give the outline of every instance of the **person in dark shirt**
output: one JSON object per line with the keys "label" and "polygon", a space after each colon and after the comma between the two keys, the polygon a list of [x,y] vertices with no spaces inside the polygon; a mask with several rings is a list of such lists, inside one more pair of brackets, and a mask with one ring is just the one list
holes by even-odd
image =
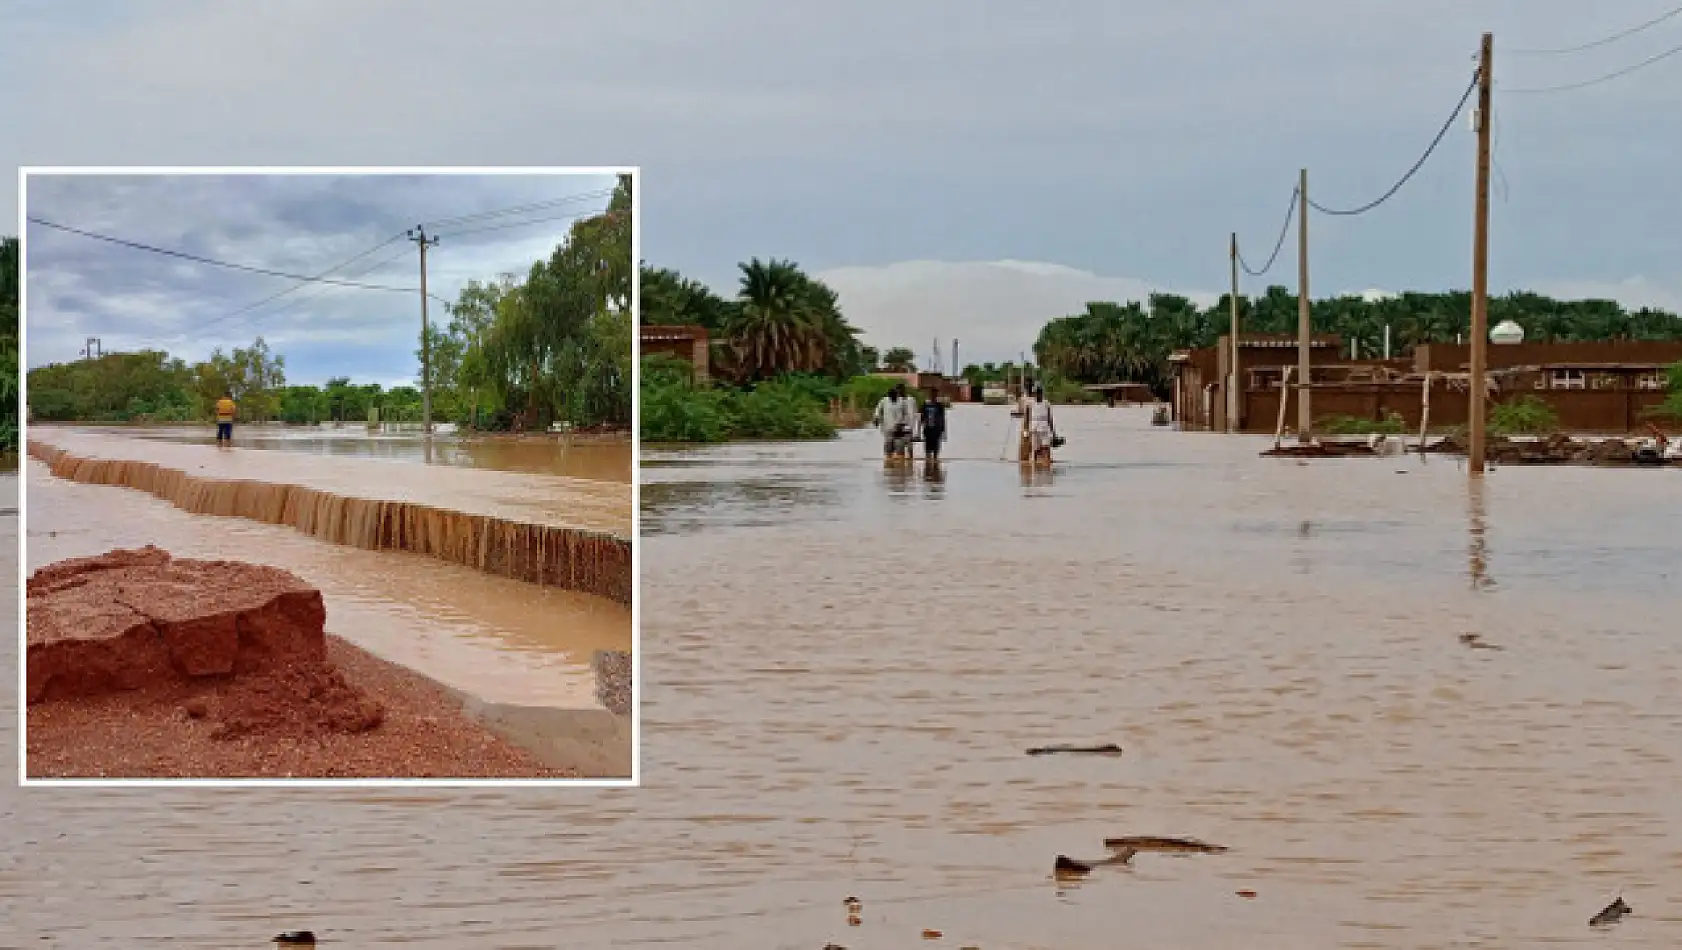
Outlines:
{"label": "person in dark shirt", "polygon": [[931,466],[938,464],[940,451],[946,432],[946,408],[937,391],[931,388],[928,392],[921,409],[920,425],[924,440],[927,463]]}

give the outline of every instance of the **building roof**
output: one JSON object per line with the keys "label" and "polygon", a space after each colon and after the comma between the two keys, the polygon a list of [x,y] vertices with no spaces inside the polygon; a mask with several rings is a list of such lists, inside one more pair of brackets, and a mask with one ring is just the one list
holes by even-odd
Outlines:
{"label": "building roof", "polygon": [[709,335],[706,328],[698,325],[641,325],[639,334],[639,338],[644,341],[676,341],[706,339]]}

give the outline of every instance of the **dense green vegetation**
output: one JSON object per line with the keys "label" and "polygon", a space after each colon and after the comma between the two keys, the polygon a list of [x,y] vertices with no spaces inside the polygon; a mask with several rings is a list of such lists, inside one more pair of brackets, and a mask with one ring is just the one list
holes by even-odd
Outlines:
{"label": "dense green vegetation", "polygon": [[[1051,320],[1041,331],[1033,351],[1048,376],[1087,382],[1138,381],[1166,395],[1170,378],[1168,359],[1173,350],[1213,346],[1230,327],[1229,298],[1225,297],[1206,309],[1177,294],[1152,294],[1147,303],[1090,302],[1083,313]],[[1392,328],[1392,356],[1405,356],[1417,343],[1450,342],[1470,332],[1470,293],[1407,293],[1373,301],[1354,295],[1312,301],[1311,318],[1315,332],[1337,334],[1363,359],[1381,356],[1385,326]],[[1609,300],[1560,301],[1530,292],[1517,292],[1489,300],[1488,319],[1491,326],[1510,319],[1523,326],[1528,341],[1629,340],[1682,340],[1682,317],[1647,307],[1632,312]],[[1284,287],[1272,286],[1261,297],[1238,299],[1242,333],[1295,335],[1298,320],[1297,297]]]}
{"label": "dense green vegetation", "polygon": [[[448,310],[448,323],[429,328],[433,384],[433,418],[488,429],[541,428],[556,420],[578,425],[622,427],[630,424],[633,345],[629,303],[632,284],[630,182],[622,179],[606,213],[576,222],[548,259],[535,262],[523,279],[510,274],[489,282],[471,282]],[[206,420],[222,391],[232,390],[244,420],[307,423],[340,420],[420,421],[423,401],[419,385],[389,388],[337,378],[322,386],[286,385],[285,360],[258,337],[250,347],[214,351],[208,360],[190,365],[163,352],[111,353],[97,359],[40,367],[29,372],[29,403],[37,419],[111,422]]]}
{"label": "dense green vegetation", "polygon": [[1514,399],[1492,405],[1489,410],[1487,425],[1489,433],[1499,435],[1545,435],[1558,431],[1559,423],[1557,413],[1543,400],[1536,396],[1527,394]]}
{"label": "dense green vegetation", "polygon": [[640,432],[650,442],[714,442],[732,439],[807,439],[832,437],[838,426],[859,421],[859,413],[868,414],[894,381],[867,375],[878,367],[908,372],[912,367],[912,352],[899,347],[882,356],[860,341],[858,332],[841,313],[837,293],[790,261],[754,259],[741,264],[736,298],[727,300],[704,285],[669,269],[643,269],[641,276],[641,321],[657,325],[701,325],[714,340],[710,381],[698,384],[689,363],[657,355],[643,359]]}
{"label": "dense green vegetation", "polygon": [[20,256],[19,240],[14,237],[0,237],[0,453],[8,467],[15,466],[15,456],[19,447],[19,420],[17,411],[19,370],[19,317],[21,284],[19,278]]}
{"label": "dense green vegetation", "polygon": [[1669,367],[1667,375],[1667,395],[1664,401],[1649,413],[1656,418],[1673,422],[1682,423],[1682,361]]}

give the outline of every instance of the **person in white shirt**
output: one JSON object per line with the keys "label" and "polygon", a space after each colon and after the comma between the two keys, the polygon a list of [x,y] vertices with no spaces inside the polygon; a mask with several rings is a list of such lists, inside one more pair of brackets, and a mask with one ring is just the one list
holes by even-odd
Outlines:
{"label": "person in white shirt", "polygon": [[1043,387],[1035,386],[1033,401],[1029,403],[1026,416],[1031,446],[1031,457],[1035,464],[1051,465],[1051,446],[1056,434],[1051,404],[1046,402]]}
{"label": "person in white shirt", "polygon": [[913,400],[906,396],[904,384],[898,384],[877,405],[873,420],[883,437],[884,457],[891,460],[897,456],[908,454],[916,419],[916,412]]}

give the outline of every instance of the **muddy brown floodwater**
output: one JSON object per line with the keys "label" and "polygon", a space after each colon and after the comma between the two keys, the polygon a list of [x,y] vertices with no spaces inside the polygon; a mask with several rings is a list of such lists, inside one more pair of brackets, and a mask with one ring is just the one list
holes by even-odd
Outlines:
{"label": "muddy brown floodwater", "polygon": [[[278,930],[309,928],[334,946],[551,946],[1115,948],[1273,948],[1672,947],[1682,944],[1682,638],[1682,473],[1669,470],[1497,469],[1475,497],[1455,459],[1362,459],[1306,463],[1256,457],[1267,442],[1153,429],[1148,410],[1058,410],[1067,444],[1053,473],[1026,478],[999,458],[1008,422],[1000,409],[955,408],[944,482],[882,471],[871,432],[813,445],[737,445],[690,452],[650,452],[644,475],[644,788],[403,794],[8,793],[0,887],[19,943],[165,940],[182,947],[257,946]],[[1145,854],[1071,884],[1050,880],[1055,855],[1101,858],[1104,837],[1175,834],[1228,846],[1218,855]],[[1122,756],[1025,756],[1031,746],[1111,742]],[[1635,912],[1607,935],[1586,924],[1620,890]],[[860,927],[846,926],[846,896],[861,898]],[[1470,649],[1464,632],[1506,649]]]}
{"label": "muddy brown floodwater", "polygon": [[[244,425],[237,427],[236,441],[241,447],[353,458],[378,458],[489,470],[560,476],[623,483],[632,481],[631,444],[628,437],[619,435],[495,434],[467,435],[441,425],[430,446],[414,425],[387,425],[371,429],[363,424],[306,426]],[[80,426],[85,431],[200,445],[214,445],[214,429],[207,426],[160,425],[156,426]]]}

